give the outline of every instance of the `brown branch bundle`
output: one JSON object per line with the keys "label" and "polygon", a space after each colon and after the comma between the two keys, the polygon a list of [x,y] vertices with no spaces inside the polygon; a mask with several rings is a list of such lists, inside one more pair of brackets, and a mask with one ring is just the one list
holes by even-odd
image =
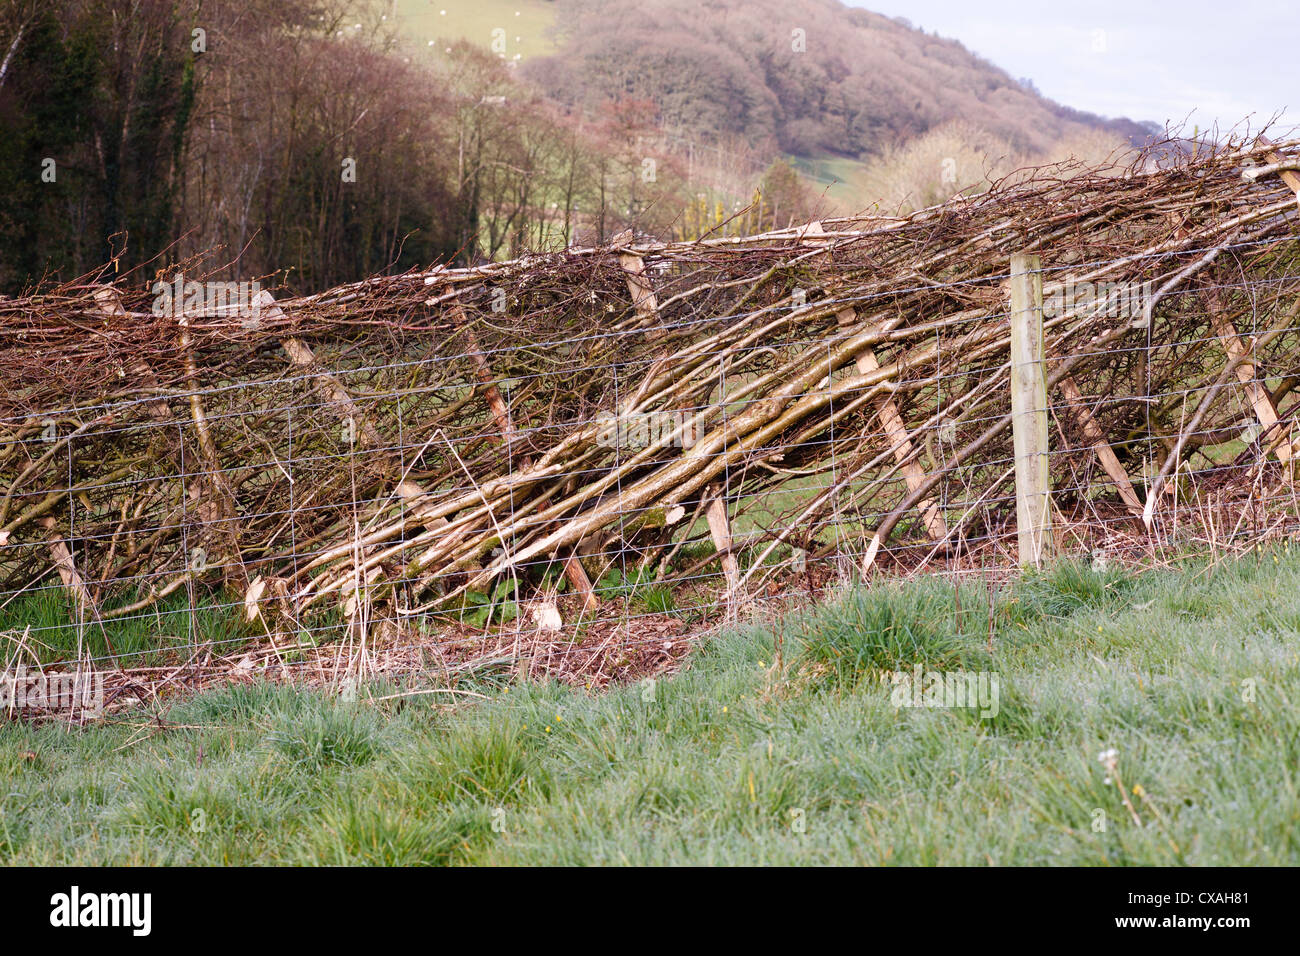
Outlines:
{"label": "brown branch bundle", "polygon": [[[1006,283],[1010,254],[1039,252],[1053,309],[1045,325],[1051,380],[1070,384],[1051,396],[1063,440],[1053,460],[1061,508],[1079,513],[1100,507],[1085,478],[1101,435],[1112,445],[1115,466],[1160,485],[1193,452],[1241,433],[1264,397],[1280,409],[1300,376],[1295,193],[1276,175],[1243,176],[1243,170],[1295,154],[1296,144],[1231,143],[1161,166],[1159,145],[1121,174],[1058,166],[1027,171],[983,194],[905,216],[835,220],[749,238],[682,243],[638,242],[366,280],[322,293],[245,307],[156,310],[154,289],[117,287],[114,308],[94,282],[71,283],[0,302],[0,586],[12,591],[67,568],[68,547],[52,556],[52,536],[71,545],[81,582],[104,619],[134,612],[187,585],[276,581],[290,615],[366,600],[407,615],[446,605],[508,577],[536,585],[549,565],[593,552],[650,565],[706,528],[694,519],[719,488],[742,509],[775,489],[805,488],[798,502],[745,538],[746,545],[786,542],[820,555],[846,546],[816,535],[832,523],[856,536],[853,547],[899,539],[947,549],[1003,529],[1015,508],[1000,489],[1011,460]],[[1210,478],[1251,483],[1291,422],[1284,413],[1236,464]],[[610,440],[626,422],[662,422],[640,442]],[[1074,294],[1079,288],[1125,290],[1121,304]],[[1259,387],[1243,400],[1243,362]],[[1240,336],[1225,356],[1224,325]]]}

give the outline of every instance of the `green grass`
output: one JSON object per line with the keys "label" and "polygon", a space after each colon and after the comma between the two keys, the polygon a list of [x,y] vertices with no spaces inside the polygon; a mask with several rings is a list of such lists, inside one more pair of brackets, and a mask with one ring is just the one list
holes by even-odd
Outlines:
{"label": "green grass", "polygon": [[[953,587],[933,580],[859,588],[780,622],[733,631],[708,642],[680,675],[595,696],[556,685],[460,686],[489,695],[482,701],[434,695],[349,703],[321,693],[258,685],[220,689],[177,703],[159,722],[143,718],[83,729],[10,723],[0,727],[0,860],[7,863],[527,864],[810,863],[921,864],[1282,864],[1300,862],[1300,549],[1282,549],[1211,567],[1201,560],[1141,575],[1068,563],[991,593],[980,583]],[[991,669],[1000,681],[999,711],[985,720],[973,709],[895,707],[882,671]],[[1119,776],[1109,778],[1097,755],[1114,748]],[[1121,779],[1141,822],[1133,822],[1116,785]]]}
{"label": "green grass", "polygon": [[[88,656],[120,662],[122,666],[150,666],[168,663],[189,655],[196,645],[215,644],[223,654],[234,653],[250,636],[258,636],[249,628],[246,636],[232,631],[231,621],[237,616],[231,608],[236,598],[196,594],[192,610],[190,598],[183,590],[144,610],[102,621],[88,620],[82,625],[75,624],[66,592],[47,579],[40,587],[14,597],[0,609],[0,667],[14,655],[18,640],[41,664],[57,664]],[[138,595],[129,595],[115,603],[131,604]],[[33,662],[27,655],[21,655],[25,664]]]}
{"label": "green grass", "polygon": [[[810,184],[818,195],[823,195],[838,206],[843,213],[851,215],[871,211],[881,197],[872,195],[867,183],[869,164],[863,161],[834,156],[813,157],[795,156],[790,158],[796,169],[809,178]],[[887,214],[894,210],[881,210]]]}
{"label": "green grass", "polygon": [[554,4],[538,0],[410,0],[374,0],[380,10],[391,16],[396,11],[396,24],[402,36],[418,44],[455,39],[464,39],[490,49],[493,41],[493,29],[505,30],[505,60],[512,60],[517,53],[522,59],[551,54],[556,49],[548,33],[555,20]]}

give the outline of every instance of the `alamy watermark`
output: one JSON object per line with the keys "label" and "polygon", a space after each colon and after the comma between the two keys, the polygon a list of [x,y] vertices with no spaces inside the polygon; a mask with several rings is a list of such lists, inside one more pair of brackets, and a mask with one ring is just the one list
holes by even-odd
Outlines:
{"label": "alamy watermark", "polygon": [[55,893],[50,899],[50,925],[55,928],[110,927],[128,928],[136,938],[150,935],[151,927],[152,894],[147,892],[114,893],[108,892],[83,892],[78,885],[72,885],[67,893]]}
{"label": "alamy watermark", "polygon": [[1072,312],[1096,317],[1127,318],[1140,318],[1144,316],[1146,306],[1154,297],[1153,282],[1149,280],[1144,282],[1065,282],[1044,298],[1044,315],[1051,318]]}
{"label": "alamy watermark", "polygon": [[955,671],[951,672],[927,671],[918,663],[911,671],[884,671],[881,678],[891,685],[891,704],[896,708],[910,707],[925,708],[961,708],[978,709],[981,719],[992,719],[999,713],[1000,687],[999,675],[991,672]]}
{"label": "alamy watermark", "polygon": [[685,448],[693,446],[699,437],[697,422],[684,411],[665,411],[618,415],[602,411],[596,418],[598,425],[597,442],[601,447],[638,449],[658,445],[668,445]]}
{"label": "alamy watermark", "polygon": [[178,317],[185,315],[239,316],[242,326],[247,330],[260,329],[260,315],[263,301],[262,288],[257,280],[233,282],[200,282],[193,280],[186,281],[181,273],[177,273],[171,282],[159,280],[150,287],[155,296],[152,306],[153,314],[160,317]]}
{"label": "alamy watermark", "polygon": [[53,671],[30,671],[20,663],[14,670],[0,673],[0,711],[9,713],[26,712],[96,718],[102,716],[104,705],[104,680],[102,671],[57,672]]}

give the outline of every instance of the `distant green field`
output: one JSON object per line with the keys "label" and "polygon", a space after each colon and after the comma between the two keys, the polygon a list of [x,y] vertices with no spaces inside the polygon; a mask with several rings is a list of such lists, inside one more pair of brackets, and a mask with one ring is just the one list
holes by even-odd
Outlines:
{"label": "distant green field", "polygon": [[546,33],[554,21],[554,4],[538,0],[391,0],[376,0],[393,15],[402,34],[412,40],[426,44],[449,39],[464,39],[491,48],[494,29],[504,30],[505,59],[511,61],[517,54],[521,60],[554,52],[554,45]]}
{"label": "distant green field", "polygon": [[854,214],[871,211],[874,201],[870,196],[865,180],[866,164],[862,161],[841,157],[796,157],[790,159],[797,170],[808,178],[813,189],[838,206],[845,214]]}

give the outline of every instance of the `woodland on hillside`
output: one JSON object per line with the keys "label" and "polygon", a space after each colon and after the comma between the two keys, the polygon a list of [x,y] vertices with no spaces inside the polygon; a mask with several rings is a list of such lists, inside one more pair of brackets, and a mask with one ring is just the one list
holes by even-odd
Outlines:
{"label": "woodland on hillside", "polygon": [[[568,0],[556,4],[558,56],[516,68],[488,48],[462,40],[417,45],[366,0],[0,0],[0,293],[13,294],[111,267],[112,279],[140,268],[140,282],[179,268],[223,279],[262,278],[296,293],[438,262],[467,264],[606,241],[626,231],[673,240],[761,232],[847,210],[796,168],[797,158],[819,151],[875,162],[869,202],[893,209],[917,208],[1041,158],[1063,139],[1087,140],[1089,153],[1104,155],[1124,141],[1116,129],[1077,120],[958,46],[876,15],[810,0],[798,8],[818,55],[795,53],[776,13],[738,17],[733,4],[660,3],[650,9],[616,0]],[[920,43],[925,62],[916,62],[907,45]]]}
{"label": "woodland on hillside", "polygon": [[632,94],[658,103],[664,124],[687,135],[706,129],[743,139],[756,146],[803,156],[822,152],[862,159],[956,119],[983,130],[1019,153],[1045,153],[1061,142],[1100,129],[1116,140],[1141,141],[1159,129],[1129,120],[1106,120],[1045,100],[1029,81],[1017,80],[953,40],[916,30],[910,23],[830,0],[747,0],[743,3],[658,0],[652,4],[615,0],[559,0],[557,55],[525,65],[524,71],[556,101],[591,106],[606,98]]}

